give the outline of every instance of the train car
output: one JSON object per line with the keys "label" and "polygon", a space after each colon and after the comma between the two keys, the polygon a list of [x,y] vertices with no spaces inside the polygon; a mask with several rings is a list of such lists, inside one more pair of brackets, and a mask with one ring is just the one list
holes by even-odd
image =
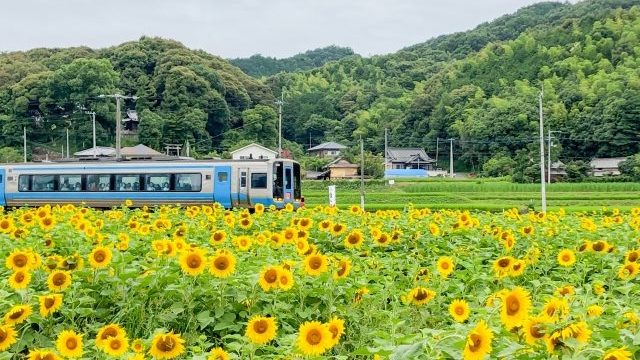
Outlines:
{"label": "train car", "polygon": [[14,207],[50,204],[85,204],[92,207],[107,208],[120,205],[127,199],[132,200],[135,206],[169,204],[191,205],[219,203],[226,208],[241,207],[252,208],[257,204],[282,208],[290,202],[295,208],[303,206],[304,202],[301,192],[300,166],[296,161],[285,159],[264,160],[207,160],[191,161],[177,160],[123,161],[82,161],[12,164],[0,165],[0,206]]}

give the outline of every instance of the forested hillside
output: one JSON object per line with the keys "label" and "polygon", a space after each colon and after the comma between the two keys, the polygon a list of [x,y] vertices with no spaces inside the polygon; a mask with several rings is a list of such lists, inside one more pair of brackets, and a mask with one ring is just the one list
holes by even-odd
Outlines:
{"label": "forested hillside", "polygon": [[326,47],[308,51],[288,58],[278,59],[271,57],[266,57],[259,54],[246,58],[240,58],[231,60],[232,64],[238,67],[251,76],[258,77],[274,75],[281,72],[292,72],[309,70],[315,68],[320,67],[330,61],[341,59],[354,54],[353,49],[335,46]]}
{"label": "forested hillside", "polygon": [[545,87],[544,106],[547,122],[560,140],[561,148],[555,148],[553,157],[567,160],[606,156],[627,155],[638,151],[640,102],[640,8],[631,0],[592,0],[575,4],[543,3],[528,7],[468,32],[440,37],[390,55],[365,58],[353,56],[308,72],[277,75],[267,80],[277,97],[284,87],[287,104],[285,118],[287,138],[303,143],[318,143],[329,138],[350,144],[362,136],[368,149],[377,153],[383,149],[385,126],[390,130],[390,144],[401,146],[422,146],[434,153],[437,138],[457,138],[456,151],[468,165],[479,166],[490,158],[497,158],[509,163],[517,157],[535,159],[538,114],[537,97],[543,82]]}
{"label": "forested hillside", "polygon": [[[88,48],[42,49],[0,54],[0,123],[2,134],[0,146],[20,147],[22,143],[22,128],[26,125],[30,148],[41,146],[59,149],[68,127],[70,132],[72,150],[91,146],[91,122],[85,111],[95,111],[97,115],[99,145],[113,144],[115,103],[112,99],[100,98],[99,95],[119,93],[139,97],[124,102],[123,110],[136,109],[141,119],[140,141],[160,150],[164,143],[184,143],[189,139],[195,150],[204,153],[219,148],[225,140],[234,143],[244,138],[255,139],[274,146],[276,112],[272,108],[274,99],[270,89],[221,58],[203,52],[188,49],[176,41],[145,37],[140,40],[105,49],[93,50]],[[252,125],[245,125],[245,119],[251,119]]]}

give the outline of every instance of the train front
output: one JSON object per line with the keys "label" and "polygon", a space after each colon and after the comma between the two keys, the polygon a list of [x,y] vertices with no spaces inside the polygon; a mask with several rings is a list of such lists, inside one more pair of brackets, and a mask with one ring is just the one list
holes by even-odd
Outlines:
{"label": "train front", "polygon": [[292,160],[284,159],[277,159],[273,161],[272,178],[273,203],[278,208],[283,208],[288,204],[292,204],[296,209],[304,205],[304,199],[301,192],[301,173],[300,164]]}

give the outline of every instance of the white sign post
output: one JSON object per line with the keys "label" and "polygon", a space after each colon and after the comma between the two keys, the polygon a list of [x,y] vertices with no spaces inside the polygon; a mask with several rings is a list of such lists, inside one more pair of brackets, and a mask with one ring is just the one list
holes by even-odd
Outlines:
{"label": "white sign post", "polygon": [[330,185],[328,186],[329,196],[329,206],[331,207],[335,207],[336,205],[336,186],[334,185]]}

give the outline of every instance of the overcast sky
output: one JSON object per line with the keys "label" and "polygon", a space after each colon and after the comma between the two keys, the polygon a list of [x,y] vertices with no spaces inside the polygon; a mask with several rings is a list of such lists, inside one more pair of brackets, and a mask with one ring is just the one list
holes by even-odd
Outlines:
{"label": "overcast sky", "polygon": [[2,0],[0,8],[0,51],[24,50],[37,47],[64,47],[84,45],[97,48],[115,45],[147,35],[176,39],[191,48],[201,49],[227,58],[245,57],[258,53],[268,56],[287,57],[307,50],[334,44],[353,48],[358,53],[365,56],[388,53],[442,34],[466,30],[540,0],[127,0]]}

